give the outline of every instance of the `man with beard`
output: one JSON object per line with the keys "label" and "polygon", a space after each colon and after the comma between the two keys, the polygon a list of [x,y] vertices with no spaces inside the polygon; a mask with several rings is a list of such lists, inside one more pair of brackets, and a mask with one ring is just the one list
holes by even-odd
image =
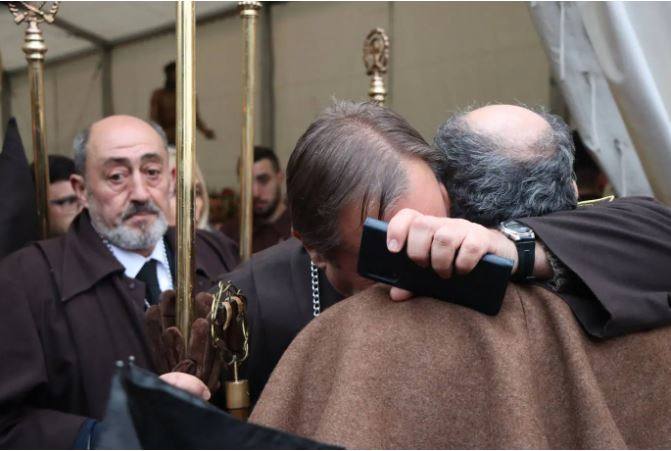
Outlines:
{"label": "man with beard", "polygon": [[[152,369],[151,357],[144,329],[144,312],[147,306],[157,302],[159,293],[174,286],[175,231],[168,228],[165,216],[175,175],[169,171],[165,137],[159,129],[139,119],[128,116],[111,116],[95,123],[75,138],[75,163],[80,174],[72,177],[73,188],[85,209],[74,221],[66,235],[29,246],[7,257],[0,267],[0,348],[3,364],[0,370],[0,446],[4,448],[66,448],[86,446],[98,420],[103,416],[115,362],[133,356],[138,365]],[[196,235],[195,290],[209,290],[220,273],[231,269],[237,264],[237,250],[233,242],[200,230]]]}
{"label": "man with beard", "polygon": [[[48,159],[49,167],[48,205],[49,225],[49,237],[56,237],[65,234],[70,225],[74,219],[81,211],[82,207],[78,199],[70,182],[70,177],[76,173],[74,162],[72,159],[61,155],[49,155]],[[33,172],[33,164],[31,164],[31,175]]]}
{"label": "man with beard", "polygon": [[[280,167],[278,157],[272,149],[255,145],[254,151],[253,180],[252,190],[253,198],[253,224],[252,249],[255,253],[272,246],[291,237],[291,220],[289,211],[282,197],[282,188],[284,181],[284,174]],[[239,218],[234,218],[223,225],[221,231],[226,235],[239,242]]]}

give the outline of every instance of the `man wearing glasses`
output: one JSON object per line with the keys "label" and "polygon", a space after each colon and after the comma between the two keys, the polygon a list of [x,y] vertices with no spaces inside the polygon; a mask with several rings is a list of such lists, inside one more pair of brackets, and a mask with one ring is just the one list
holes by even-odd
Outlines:
{"label": "man wearing glasses", "polygon": [[59,155],[49,155],[49,182],[48,197],[49,231],[51,238],[65,234],[72,221],[81,211],[82,207],[75,193],[70,181],[70,176],[76,173],[74,162],[71,158]]}

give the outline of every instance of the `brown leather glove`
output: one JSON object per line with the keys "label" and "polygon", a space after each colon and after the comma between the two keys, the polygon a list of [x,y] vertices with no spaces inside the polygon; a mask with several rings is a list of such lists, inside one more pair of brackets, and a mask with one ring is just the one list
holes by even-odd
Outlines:
{"label": "brown leather glove", "polygon": [[210,325],[208,317],[213,297],[208,293],[197,293],[195,300],[195,311],[189,339],[188,355],[185,351],[185,339],[175,324],[176,296],[175,291],[169,290],[161,294],[159,304],[151,306],[145,313],[145,322],[148,339],[156,371],[160,374],[174,371],[183,372],[194,375],[204,382],[213,393],[219,388],[219,380],[222,364],[219,352],[213,347],[210,335]]}

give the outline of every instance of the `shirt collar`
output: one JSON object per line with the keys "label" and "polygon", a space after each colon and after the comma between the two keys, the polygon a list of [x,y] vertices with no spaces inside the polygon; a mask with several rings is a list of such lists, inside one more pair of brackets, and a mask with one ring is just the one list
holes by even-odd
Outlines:
{"label": "shirt collar", "polygon": [[146,262],[153,259],[170,271],[170,267],[167,258],[167,254],[164,241],[162,238],[155,246],[151,254],[147,258],[137,253],[123,249],[111,243],[107,243],[112,253],[116,258],[124,267],[126,276],[130,278],[135,278]]}

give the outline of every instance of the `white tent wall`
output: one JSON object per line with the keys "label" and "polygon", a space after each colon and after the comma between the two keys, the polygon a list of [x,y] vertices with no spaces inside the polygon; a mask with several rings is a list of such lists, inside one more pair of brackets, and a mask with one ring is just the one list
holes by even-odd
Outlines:
{"label": "white tent wall", "polygon": [[273,6],[272,18],[274,55],[275,125],[275,144],[283,160],[287,159],[297,139],[318,111],[329,104],[332,96],[348,99],[365,99],[368,88],[362,58],[363,39],[369,30],[379,25],[389,33],[391,52],[387,87],[389,92],[387,104],[407,118],[428,140],[432,139],[437,127],[451,112],[469,105],[490,102],[521,102],[531,105],[549,105],[549,66],[525,4],[512,2],[442,2],[309,3],[296,2]]}
{"label": "white tent wall", "polygon": [[[345,99],[365,99],[369,82],[362,63],[362,41],[371,28],[384,27],[391,39],[390,71],[387,77],[388,105],[403,115],[430,140],[438,125],[451,112],[469,105],[490,102],[521,102],[531,105],[549,105],[549,65],[525,4],[512,2],[414,3],[372,2],[368,3],[288,2],[264,8],[259,19],[256,143],[275,146],[284,166],[298,137],[317,113],[331,102],[332,96]],[[210,21],[197,27],[197,86],[200,112],[204,121],[218,134],[215,141],[207,141],[201,134],[197,135],[198,160],[210,188],[237,187],[236,162],[240,147],[241,121],[241,23],[236,14],[226,18]],[[93,55],[71,62],[49,66],[47,70],[47,138],[50,152],[68,154],[75,131],[102,116],[102,91],[100,76],[92,82],[102,55]],[[175,33],[166,33],[148,39],[116,47],[112,51],[112,101],[115,113],[127,113],[148,119],[150,94],[163,83],[163,65],[175,56]],[[28,94],[25,74],[11,76],[12,112],[20,121],[23,140],[30,148]]]}
{"label": "white tent wall", "polygon": [[[199,111],[202,119],[216,134],[215,140],[208,140],[198,131],[196,135],[197,158],[210,190],[229,186],[234,187],[238,185],[236,167],[241,145],[242,101],[242,77],[241,73],[242,57],[241,20],[236,16],[197,26],[196,85]],[[168,62],[175,59],[175,35],[170,33],[136,43],[114,48],[112,60],[112,87],[115,113],[133,115],[149,119],[150,98],[153,91],[164,83],[163,66]],[[267,30],[260,25],[258,37],[259,46],[257,71],[255,119],[255,140],[257,144],[271,145],[271,140],[268,117],[269,111],[267,58],[261,51]]]}
{"label": "white tent wall", "polygon": [[[101,82],[101,73],[99,69],[100,55],[91,55],[66,64],[50,66],[45,72],[45,119],[47,126],[47,149],[50,154],[72,155],[72,139],[83,125],[102,117]],[[32,144],[30,106],[30,95],[27,77],[24,73],[11,77],[11,97],[12,113],[17,119],[21,136],[27,151],[28,160],[32,161]]]}
{"label": "white tent wall", "polygon": [[402,114],[428,139],[432,139],[438,126],[447,118],[448,114],[471,105],[482,105],[488,103],[511,103],[520,102],[528,105],[549,107],[550,91],[550,68],[526,5],[520,2],[432,2],[428,3],[400,2],[391,4],[393,15],[392,58],[392,106]]}

